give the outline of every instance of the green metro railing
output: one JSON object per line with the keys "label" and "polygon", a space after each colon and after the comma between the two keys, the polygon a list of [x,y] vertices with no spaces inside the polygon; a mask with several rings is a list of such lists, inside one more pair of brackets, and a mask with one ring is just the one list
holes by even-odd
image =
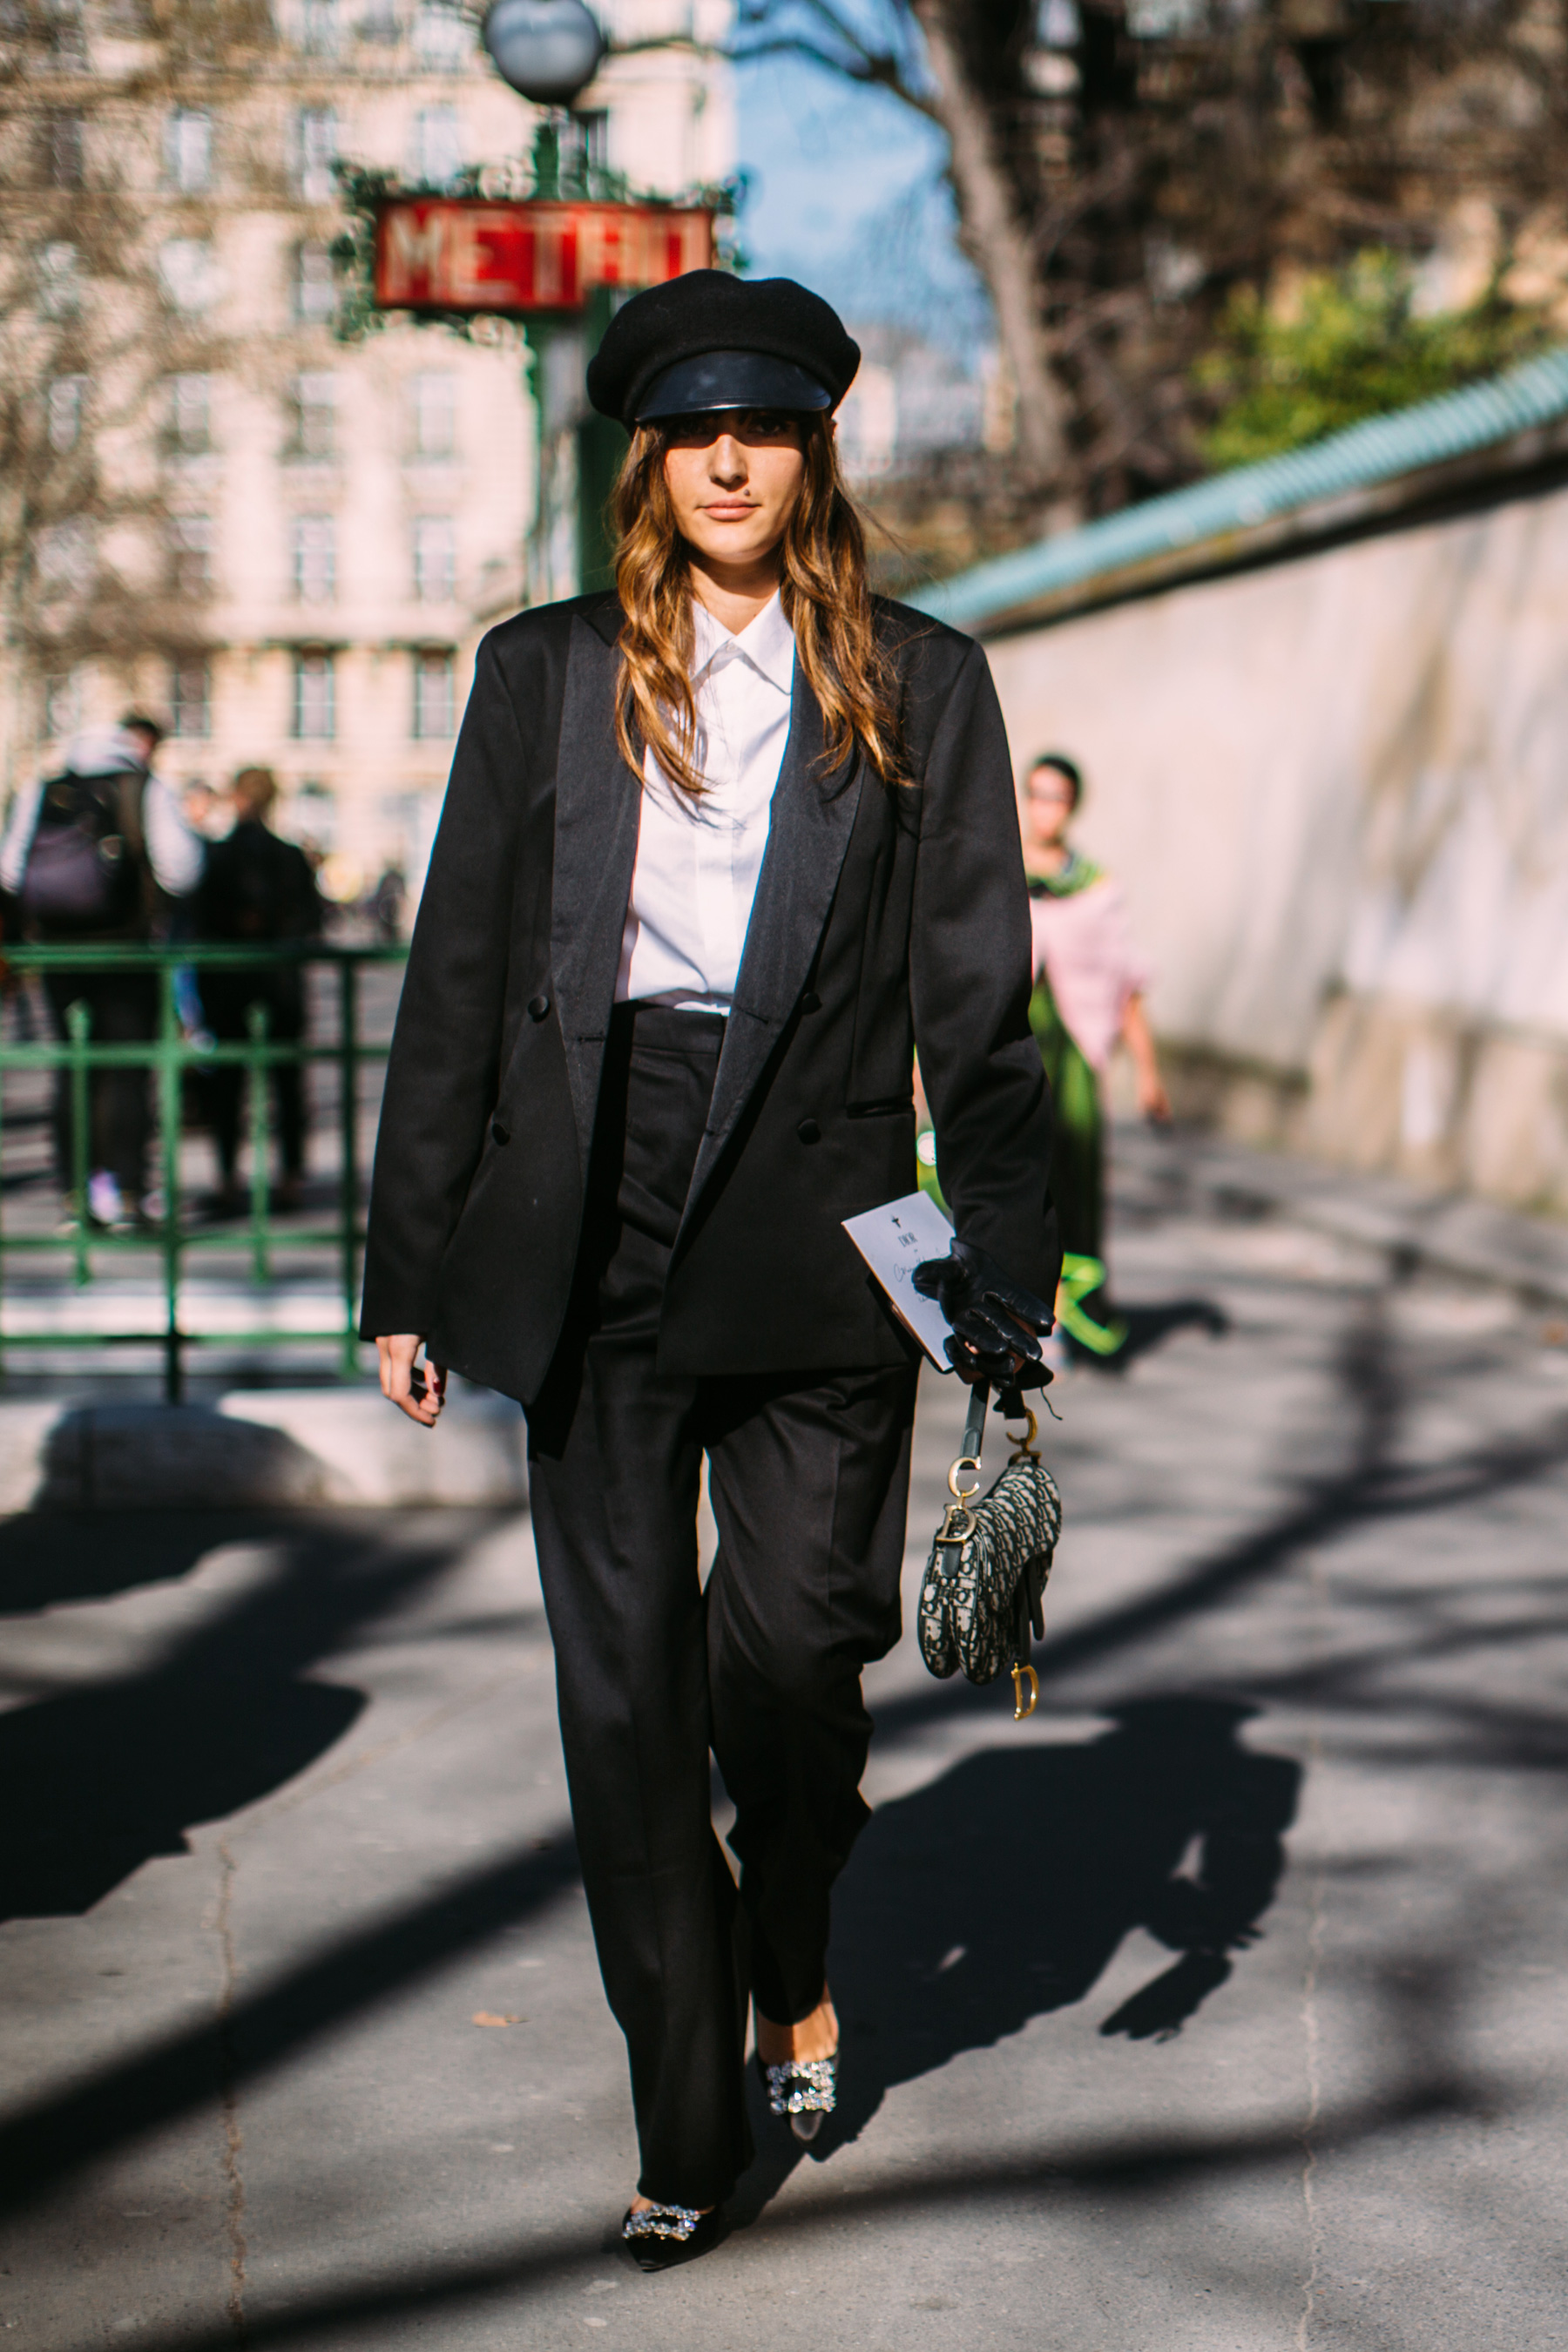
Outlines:
{"label": "green metro railing", "polygon": [[[388,1042],[362,1036],[363,967],[403,962],[404,946],[334,946],[313,940],[276,946],[6,946],[3,961],[13,974],[154,972],[160,984],[156,1034],[149,1040],[94,1043],[89,1005],[80,999],[67,1004],[67,1036],[38,1043],[0,1040],[0,1162],[3,1166],[5,1076],[15,1071],[66,1072],[70,1091],[72,1153],[64,1224],[51,1232],[17,1231],[6,1218],[0,1187],[0,1364],[12,1349],[158,1345],[163,1351],[165,1395],[179,1401],[186,1349],[203,1345],[255,1348],[336,1341],[345,1374],[358,1370],[357,1297],[363,1241],[359,1097],[361,1069],[386,1054]],[[330,1251],[342,1310],[320,1328],[186,1329],[180,1313],[187,1258],[212,1250],[247,1255],[252,1283],[268,1284],[274,1254],[282,1243],[291,1251]],[[161,1213],[143,1229],[121,1234],[93,1225],[87,1215],[90,1073],[109,1067],[144,1067],[153,1082]],[[163,1307],[157,1328],[7,1329],[5,1305],[8,1264],[21,1254],[65,1255],[78,1289],[92,1284],[100,1255],[157,1254]],[[329,1224],[291,1218],[281,1229],[272,1215],[270,1067],[284,1065],[333,1065],[339,1079],[336,1208]],[[327,966],[335,973],[336,1038],[272,1040],[264,1002],[249,1006],[246,1041],[218,1044],[184,1034],[176,989],[182,969],[266,971],[281,965]],[[186,1076],[236,1065],[248,1075],[250,1169],[248,1215],[221,1225],[192,1224],[184,1213],[182,1156]]]}

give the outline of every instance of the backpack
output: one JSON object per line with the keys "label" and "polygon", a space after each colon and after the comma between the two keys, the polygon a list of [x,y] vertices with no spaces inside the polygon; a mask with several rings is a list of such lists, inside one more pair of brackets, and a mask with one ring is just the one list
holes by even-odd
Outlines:
{"label": "backpack", "polygon": [[93,777],[63,774],[46,783],[19,891],[25,924],[45,932],[81,937],[132,929],[144,908],[144,894],[141,810],[143,778],[131,772]]}

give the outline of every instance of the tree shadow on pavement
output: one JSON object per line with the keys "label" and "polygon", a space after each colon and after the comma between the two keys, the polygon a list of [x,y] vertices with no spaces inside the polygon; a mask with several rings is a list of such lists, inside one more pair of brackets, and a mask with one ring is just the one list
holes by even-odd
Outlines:
{"label": "tree shadow on pavement", "polygon": [[[1108,1709],[1115,1727],[1089,1744],[983,1749],[912,1795],[878,1809],[837,1892],[829,1976],[844,2033],[839,2105],[809,2152],[823,2160],[860,2134],[893,2085],[940,2069],[962,2051],[992,2046],[1038,2015],[1084,1999],[1132,1929],[1143,1927],[1178,1958],[1102,2023],[1101,2032],[1168,2039],[1231,1972],[1233,1954],[1255,1940],[1284,1866],[1283,1835],[1294,1817],[1301,1769],[1292,1759],[1242,1748],[1237,1733],[1255,1709],[1229,1699],[1147,1696]],[[753,2219],[803,2153],[763,2111],[758,2114],[760,2158],[731,2206],[736,2221]]]}

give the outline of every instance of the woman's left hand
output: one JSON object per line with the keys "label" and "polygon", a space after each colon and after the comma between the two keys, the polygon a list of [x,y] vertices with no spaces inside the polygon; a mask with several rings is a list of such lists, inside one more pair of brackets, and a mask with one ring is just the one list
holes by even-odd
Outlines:
{"label": "woman's left hand", "polygon": [[955,1370],[971,1386],[983,1381],[997,1385],[1038,1385],[1050,1377],[1041,1364],[1040,1335],[1050,1331],[1054,1318],[1050,1307],[1022,1285],[1015,1282],[986,1253],[955,1237],[947,1258],[923,1261],[910,1277],[920,1294],[936,1301],[952,1329],[946,1349]]}

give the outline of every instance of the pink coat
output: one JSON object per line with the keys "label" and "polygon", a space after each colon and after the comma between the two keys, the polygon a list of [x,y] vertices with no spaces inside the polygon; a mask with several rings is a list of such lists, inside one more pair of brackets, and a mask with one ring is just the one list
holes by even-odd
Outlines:
{"label": "pink coat", "polygon": [[1091,1068],[1102,1072],[1120,1036],[1129,998],[1146,991],[1152,975],[1133,946],[1122,892],[1113,877],[1102,877],[1081,889],[1064,896],[1045,895],[1031,898],[1034,970],[1037,975],[1043,964],[1062,1021]]}

